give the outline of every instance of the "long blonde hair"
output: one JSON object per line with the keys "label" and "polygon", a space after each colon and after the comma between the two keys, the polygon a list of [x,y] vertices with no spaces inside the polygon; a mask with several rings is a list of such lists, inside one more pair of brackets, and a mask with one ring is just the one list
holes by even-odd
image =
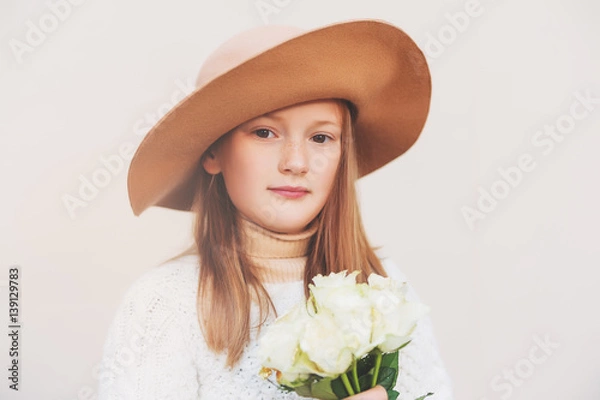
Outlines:
{"label": "long blonde hair", "polygon": [[[237,363],[250,339],[251,322],[250,313],[252,300],[258,302],[260,321],[258,329],[271,310],[276,314],[274,306],[251,261],[241,250],[242,242],[236,219],[236,210],[227,193],[222,174],[210,175],[201,166],[207,150],[199,163],[198,184],[192,209],[196,214],[194,229],[195,247],[182,254],[197,253],[201,263],[198,286],[198,312],[200,325],[208,347],[218,353],[227,351],[227,366],[232,367]],[[317,273],[325,275],[334,272],[360,270],[357,280],[364,282],[370,273],[386,275],[379,259],[367,240],[360,213],[355,185],[358,175],[357,161],[354,134],[354,122],[358,112],[351,102],[336,98],[343,111],[341,155],[336,179],[329,197],[320,213],[316,216],[318,228],[308,245],[308,253],[304,276],[305,297],[308,295],[308,284]]]}

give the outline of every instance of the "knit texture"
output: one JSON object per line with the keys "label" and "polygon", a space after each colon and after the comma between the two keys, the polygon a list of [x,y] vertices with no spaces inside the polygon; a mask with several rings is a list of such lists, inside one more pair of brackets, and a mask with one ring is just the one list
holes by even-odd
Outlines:
{"label": "knit texture", "polygon": [[[251,339],[239,363],[232,370],[225,367],[226,354],[213,354],[207,346],[200,329],[196,304],[200,263],[197,255],[186,255],[161,264],[145,272],[130,286],[123,297],[108,331],[104,346],[101,366],[98,378],[98,400],[166,400],[293,399],[305,399],[293,393],[284,393],[271,383],[259,377],[260,364],[257,358],[257,330],[251,331]],[[302,232],[293,234],[277,233],[265,229],[248,220],[240,220],[240,226],[244,234],[245,251],[261,268],[264,285],[272,299],[279,316],[305,297],[302,278],[309,241],[316,231],[316,226],[310,226]],[[396,389],[400,392],[399,400],[412,400],[429,392],[436,392],[429,400],[453,400],[452,383],[439,354],[430,317],[426,316],[417,323],[412,342],[400,351],[399,362],[400,366]],[[389,276],[405,282],[407,278],[389,258],[383,258],[382,263]],[[408,300],[421,301],[409,283]],[[254,322],[258,321],[258,308],[253,306],[250,314]],[[275,318],[270,315],[267,325]]]}

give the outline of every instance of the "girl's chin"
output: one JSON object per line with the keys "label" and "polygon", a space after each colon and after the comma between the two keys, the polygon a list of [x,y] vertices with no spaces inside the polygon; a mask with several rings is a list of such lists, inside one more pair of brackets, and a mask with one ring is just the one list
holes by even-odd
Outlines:
{"label": "girl's chin", "polygon": [[289,210],[278,212],[274,208],[273,213],[277,215],[277,219],[269,216],[260,222],[264,222],[263,226],[272,231],[282,233],[288,233],[290,234],[302,232],[313,219],[313,214],[297,212],[293,212]]}

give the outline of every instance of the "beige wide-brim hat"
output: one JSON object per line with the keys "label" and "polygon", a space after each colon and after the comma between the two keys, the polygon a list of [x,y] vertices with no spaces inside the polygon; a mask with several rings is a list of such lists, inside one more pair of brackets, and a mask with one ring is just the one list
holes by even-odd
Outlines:
{"label": "beige wide-brim hat", "polygon": [[241,32],[223,43],[207,57],[199,72],[195,90],[182,100],[152,127],[139,146],[131,161],[128,173],[128,190],[131,207],[136,216],[152,205],[179,210],[190,210],[202,153],[218,138],[238,125],[267,112],[305,101],[330,98],[346,99],[356,106],[358,113],[355,128],[359,173],[361,177],[390,162],[405,152],[415,143],[423,128],[429,111],[431,92],[431,79],[425,56],[410,37],[396,26],[383,20],[361,19],[332,24],[317,29],[307,30],[292,26],[266,25]]}

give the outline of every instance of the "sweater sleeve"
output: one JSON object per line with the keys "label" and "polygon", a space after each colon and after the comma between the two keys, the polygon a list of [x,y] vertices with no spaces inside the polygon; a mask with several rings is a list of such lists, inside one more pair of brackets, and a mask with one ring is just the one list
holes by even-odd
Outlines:
{"label": "sweater sleeve", "polygon": [[[453,384],[442,360],[434,333],[434,328],[430,315],[426,315],[419,320],[412,335],[412,341],[399,352],[399,371],[395,389],[400,393],[397,400],[414,400],[430,392],[435,393],[425,400],[453,400]],[[415,290],[398,267],[389,257],[381,261],[386,271],[391,278],[407,282],[408,289],[407,294],[407,300],[421,302]]]}
{"label": "sweater sleeve", "polygon": [[127,290],[118,308],[110,326],[105,340],[98,378],[98,400],[135,400],[172,399],[185,400],[198,398],[198,381],[189,346],[186,324],[179,311],[180,301],[177,290],[173,290],[176,279],[174,270],[163,267],[156,267],[143,275]]}

